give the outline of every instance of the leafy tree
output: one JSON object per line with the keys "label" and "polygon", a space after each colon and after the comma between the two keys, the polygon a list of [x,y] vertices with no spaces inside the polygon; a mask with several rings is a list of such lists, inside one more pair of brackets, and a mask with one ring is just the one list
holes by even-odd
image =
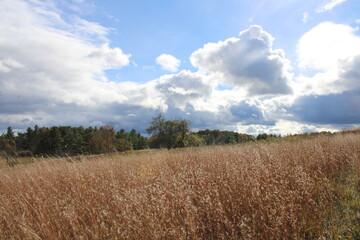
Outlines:
{"label": "leafy tree", "polygon": [[51,127],[49,132],[50,144],[50,149],[49,153],[53,154],[57,154],[61,153],[63,145],[64,140],[61,134],[61,132],[59,128],[57,127]]}
{"label": "leafy tree", "polygon": [[15,142],[17,147],[17,150],[27,150],[29,149],[28,144],[27,134],[25,133],[21,133],[19,132],[15,138]]}
{"label": "leafy tree", "polygon": [[67,126],[59,128],[61,129],[61,133],[63,140],[63,153],[67,154],[71,154],[74,152],[73,149],[74,144],[75,146],[74,135],[74,129],[71,127]]}
{"label": "leafy tree", "polygon": [[17,155],[16,152],[16,144],[13,138],[7,138],[6,135],[0,137],[0,150],[1,150],[8,156],[15,157]]}
{"label": "leafy tree", "polygon": [[102,127],[99,130],[94,132],[91,139],[90,140],[89,144],[90,152],[93,153],[108,153],[116,151],[114,144],[116,138],[115,137],[115,132],[112,126],[106,125]]}
{"label": "leafy tree", "polygon": [[133,144],[130,142],[124,139],[117,139],[116,142],[116,150],[119,152],[124,152],[128,150],[132,150],[133,148]]}
{"label": "leafy tree", "polygon": [[29,144],[31,152],[35,154],[38,152],[38,148],[40,140],[40,132],[38,124],[37,126],[36,124],[33,131],[31,128],[31,135],[29,137]]}
{"label": "leafy tree", "polygon": [[135,146],[134,147],[135,150],[146,149],[148,148],[148,143],[147,138],[143,136],[139,133],[137,135],[137,141]]}
{"label": "leafy tree", "polygon": [[6,158],[7,164],[10,166],[14,166],[18,163],[17,162],[16,156],[17,158],[16,144],[14,139],[10,137],[8,139],[8,135],[2,136],[0,136],[0,152],[1,150],[4,154]]}
{"label": "leafy tree", "polygon": [[119,139],[124,139],[128,140],[128,136],[126,135],[128,135],[125,131],[125,129],[120,129],[116,134],[116,138]]}
{"label": "leafy tree", "polygon": [[85,151],[86,147],[86,143],[84,139],[85,131],[83,128],[84,127],[80,127],[75,129],[73,145],[72,146],[73,154],[83,154]]}
{"label": "leafy tree", "polygon": [[94,133],[95,133],[95,128],[91,127],[87,127],[89,128],[86,128],[82,134],[84,143],[84,147],[85,153],[91,153],[90,148],[90,142]]}
{"label": "leafy tree", "polygon": [[273,134],[261,133],[263,134],[259,134],[256,138],[256,140],[264,140],[274,138],[279,138],[282,136],[280,135]]}
{"label": "leafy tree", "polygon": [[200,146],[205,145],[205,142],[203,138],[202,138],[198,135],[194,133],[189,133],[191,134],[186,135],[184,141],[184,146],[187,147],[196,146]]}
{"label": "leafy tree", "polygon": [[163,135],[164,135],[166,130],[166,121],[163,115],[161,114],[158,115],[154,117],[153,118],[152,123],[151,121],[151,126],[145,130],[150,134]]}
{"label": "leafy tree", "polygon": [[9,139],[14,139],[15,137],[15,135],[13,131],[12,127],[9,126],[7,129],[7,133],[5,135],[6,138]]}
{"label": "leafy tree", "polygon": [[25,149],[28,150],[30,150],[33,154],[36,147],[37,143],[35,139],[35,134],[34,130],[30,127],[28,127],[26,133],[26,137],[27,145]]}
{"label": "leafy tree", "polygon": [[202,130],[195,133],[203,139],[204,139],[206,145],[219,145],[230,144],[234,144],[242,142],[252,141],[254,140],[253,136],[246,134],[240,134],[236,132],[228,131],[213,130],[205,129],[207,130]]}
{"label": "leafy tree", "polygon": [[190,132],[189,127],[189,121],[185,120],[166,120],[161,113],[153,118],[152,122],[150,127],[146,129],[149,134],[152,134],[152,137],[150,139],[150,146],[156,148],[169,148],[167,149],[178,147],[186,147],[185,141],[186,135]]}
{"label": "leafy tree", "polygon": [[251,135],[241,133],[243,134],[240,134],[239,133],[236,135],[236,139],[237,143],[252,141],[254,141],[254,137]]}
{"label": "leafy tree", "polygon": [[137,133],[135,129],[132,129],[129,134],[124,130],[126,129],[120,129],[116,134],[116,138],[118,139],[122,139],[126,140],[132,144],[133,145],[133,149],[136,150],[144,149],[148,148],[148,145],[147,138],[143,136],[139,133]]}

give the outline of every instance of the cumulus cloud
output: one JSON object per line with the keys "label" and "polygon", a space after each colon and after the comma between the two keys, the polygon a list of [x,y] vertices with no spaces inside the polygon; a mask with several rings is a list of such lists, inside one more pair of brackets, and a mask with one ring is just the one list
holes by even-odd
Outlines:
{"label": "cumulus cloud", "polygon": [[354,57],[351,57],[343,61],[339,61],[339,68],[341,69],[338,74],[338,78],[342,80],[343,80],[343,88],[347,90],[360,90],[360,80],[359,82],[360,76],[360,55],[358,55]]}
{"label": "cumulus cloud", "polygon": [[213,88],[209,82],[206,77],[201,74],[197,73],[193,73],[189,71],[184,70],[177,74],[165,75],[156,81],[156,89],[161,93],[162,93],[168,105],[173,105],[181,109],[183,109],[188,104],[195,101],[200,98],[204,98],[209,97],[211,93]]}
{"label": "cumulus cloud", "polygon": [[329,22],[325,22],[318,25],[302,36],[299,41],[297,49],[298,55],[298,66],[305,71],[302,75],[297,78],[297,89],[302,89],[302,94],[319,94],[323,95],[335,93],[339,93],[355,89],[359,89],[359,85],[357,80],[359,64],[360,50],[360,37],[356,35],[356,29],[347,25],[337,24]]}
{"label": "cumulus cloud", "polygon": [[[242,32],[238,38],[233,38],[215,43],[209,43],[202,48],[194,52],[191,58],[193,65],[199,68],[199,72],[195,73],[184,71],[178,74],[168,75],[153,82],[154,88],[166,106],[166,113],[171,117],[178,116],[191,117],[194,129],[213,128],[233,130],[255,134],[266,132],[285,134],[297,132],[320,131],[334,131],[338,129],[356,127],[360,119],[359,105],[360,101],[359,97],[360,58],[357,49],[358,37],[350,26],[328,23],[323,23],[306,33],[299,41],[298,49],[299,57],[299,67],[302,71],[302,75],[296,77],[294,82],[291,78],[289,62],[279,50],[272,50],[273,37],[258,27],[252,28]],[[271,93],[264,96],[257,91],[251,89],[248,85],[254,84],[254,89],[259,82],[253,83],[244,77],[251,76],[259,81],[273,83],[262,75],[256,72],[260,65],[273,67],[270,61],[272,55],[276,55],[278,51],[284,64],[277,69],[287,70],[288,78],[283,82],[287,87],[292,86],[295,90],[293,94],[275,96]],[[324,45],[320,40],[324,41],[328,46],[338,48],[339,41],[347,46],[342,46],[344,51],[332,51],[321,49]],[[236,87],[232,89],[220,90],[216,86],[219,81]],[[322,59],[321,53],[328,54],[325,63]],[[192,83],[196,84],[196,88],[191,88]],[[343,33],[339,40],[336,36]],[[323,39],[317,39],[324,33]],[[251,68],[252,64],[258,67]],[[311,51],[319,51],[319,54]],[[198,93],[196,89],[202,89]]]}
{"label": "cumulus cloud", "polygon": [[294,114],[295,119],[306,122],[310,123],[321,124],[358,124],[360,121],[360,91],[349,91],[338,94],[332,94],[320,96],[312,95],[299,97],[291,108],[289,113]]}
{"label": "cumulus cloud", "polygon": [[[130,54],[124,54],[120,48],[111,48],[106,38],[107,31],[105,27],[76,18],[62,16],[60,11],[51,1],[33,1],[5,0],[1,2],[0,13],[0,29],[2,33],[0,37],[0,88],[1,114],[2,124],[15,125],[46,124],[92,124],[88,117],[93,115],[91,111],[95,112],[104,106],[115,102],[121,104],[129,99],[127,94],[133,92],[136,84],[118,83],[107,81],[105,73],[106,69],[123,67],[129,64]],[[69,119],[73,118],[73,123]]]}
{"label": "cumulus cloud", "polygon": [[[88,41],[82,32],[78,34],[71,31],[65,31],[64,26],[72,25],[57,14],[57,8],[52,9],[46,2],[36,2],[36,4],[17,0],[12,1],[4,0],[0,9],[0,29],[3,33],[0,37],[0,75],[0,86],[8,98],[12,96],[21,96],[15,99],[31,102],[32,98],[41,98],[48,101],[73,102],[77,104],[89,104],[108,99],[119,101],[126,98],[116,91],[120,87],[113,83],[105,84],[101,81],[106,79],[104,71],[109,68],[128,66],[130,54],[125,54],[118,48],[110,48],[107,42],[103,41],[101,36],[97,41],[102,42],[102,46]],[[10,71],[16,67],[18,71]],[[26,17],[13,17],[21,15]]]}
{"label": "cumulus cloud", "polygon": [[324,124],[342,126],[356,124],[360,123],[360,85],[359,81],[360,77],[360,37],[356,35],[356,29],[346,25],[324,22],[315,27],[301,37],[298,44],[298,64],[301,69],[305,70],[302,75],[297,77],[294,86],[297,95],[290,106],[284,106],[288,114],[292,116],[290,119],[312,124]]}
{"label": "cumulus cloud", "polygon": [[311,68],[318,70],[329,70],[337,67],[338,60],[342,60],[351,56],[360,55],[360,38],[355,33],[357,30],[347,25],[339,24],[328,22],[323,22],[304,34],[300,39],[297,47],[299,68],[300,67],[304,69]]}
{"label": "cumulus cloud", "polygon": [[316,12],[319,13],[320,13],[332,10],[335,7],[347,1],[348,0],[331,0],[331,1],[323,5],[316,9]]}
{"label": "cumulus cloud", "polygon": [[108,44],[103,44],[101,47],[93,51],[89,56],[91,58],[95,59],[100,63],[102,63],[103,67],[107,69],[109,68],[118,67],[122,67],[128,65],[129,65],[129,59],[131,55],[129,54],[124,54],[121,49],[117,48],[110,48]]}
{"label": "cumulus cloud", "polygon": [[[285,106],[287,113],[293,116],[291,119],[301,122],[316,124],[331,124],[335,125],[348,124],[360,124],[360,87],[359,80],[360,75],[359,71],[360,65],[360,56],[352,60],[351,63],[345,64],[346,66],[339,74],[335,76],[335,80],[329,82],[327,78],[323,78],[319,79],[319,75],[315,75],[313,78],[309,78],[307,82],[309,86],[309,91],[297,97],[290,107]],[[320,85],[315,82],[320,80]],[[332,77],[330,73],[329,78]]]}
{"label": "cumulus cloud", "polygon": [[265,125],[274,125],[275,121],[273,120],[269,121],[263,109],[262,109],[254,103],[245,100],[237,104],[235,104],[230,107],[230,111],[233,116],[234,116],[237,123],[241,122],[244,125],[258,125],[256,124]]}
{"label": "cumulus cloud", "polygon": [[160,65],[163,70],[165,70],[173,72],[177,72],[180,65],[181,61],[173,56],[168,54],[162,54],[156,58],[156,63]]}
{"label": "cumulus cloud", "polygon": [[[146,129],[153,115],[162,111],[169,118],[178,118],[191,119],[193,129],[220,129],[237,130],[235,126],[261,124],[273,124],[261,102],[247,98],[246,94],[282,93],[290,91],[287,82],[290,78],[287,71],[288,63],[281,50],[272,50],[273,38],[259,27],[253,27],[241,33],[239,37],[214,44],[216,51],[205,57],[207,50],[206,45],[201,55],[201,48],[191,56],[199,68],[199,72],[183,71],[176,74],[168,74],[146,83],[124,82],[118,83],[106,78],[105,70],[127,66],[131,56],[117,47],[111,47],[107,38],[108,29],[98,24],[76,17],[62,16],[62,12],[49,2],[31,2],[16,0],[4,0],[0,10],[0,29],[4,34],[0,34],[0,90],[2,88],[0,112],[0,128],[5,129],[9,124],[18,129],[34,125],[98,125],[112,122],[116,127]],[[165,69],[178,72],[180,61],[170,55],[160,55],[157,62]],[[224,83],[233,84],[236,88],[229,90],[217,90],[219,75]],[[218,70],[215,62],[208,70],[204,66],[205,62],[211,62],[211,58],[219,59],[226,62]],[[200,65],[200,56],[205,61]],[[231,66],[231,59],[237,60]],[[22,18],[14,17],[19,15],[27,17]],[[250,61],[247,66],[243,61]],[[240,65],[240,71],[235,70]],[[258,67],[263,71],[257,72]]]}
{"label": "cumulus cloud", "polygon": [[[127,82],[116,82],[107,79],[106,70],[123,68],[132,62],[130,53],[124,53],[120,47],[112,47],[107,37],[109,29],[98,24],[75,16],[64,15],[54,1],[37,1],[3,0],[0,9],[0,99],[0,130],[10,125],[18,129],[25,129],[36,124],[41,126],[58,125],[98,125],[112,123],[117,127],[141,130],[146,129],[152,117],[161,111],[169,118],[181,118],[191,120],[194,130],[207,128],[246,131],[250,133],[271,132],[281,133],[290,129],[316,129],[311,123],[315,117],[305,113],[303,118],[296,116],[304,112],[316,99],[312,96],[306,97],[305,91],[310,95],[316,93],[303,87],[298,96],[286,95],[292,92],[290,85],[303,86],[310,83],[310,89],[316,88],[313,80],[321,75],[328,87],[330,78],[335,85],[340,81],[341,91],[348,91],[351,87],[358,90],[351,93],[354,98],[359,91],[359,76],[360,54],[356,54],[356,45],[344,58],[335,54],[329,65],[319,66],[315,55],[311,56],[311,39],[318,37],[318,33],[308,35],[310,40],[299,42],[299,49],[304,69],[322,69],[316,76],[303,76],[304,81],[293,82],[290,64],[281,49],[273,49],[274,38],[259,26],[253,26],[241,32],[239,36],[215,43],[209,43],[194,52],[190,58],[193,65],[199,69],[195,72],[187,70],[165,75],[145,83]],[[165,70],[177,72],[181,61],[170,55],[163,54],[157,58],[157,63]],[[351,27],[335,26],[344,29],[346,44],[358,44],[358,38]],[[326,101],[334,103],[355,100],[346,98],[346,94],[339,100],[326,99],[315,105],[321,108]],[[351,124],[357,120],[356,116],[340,112],[351,119]],[[234,87],[222,89],[219,84],[229,85]],[[335,118],[329,118],[325,123],[341,120]],[[321,85],[322,81],[317,81],[319,89],[325,89]],[[335,65],[336,69],[335,73],[328,70]],[[297,123],[298,118],[305,123]]]}
{"label": "cumulus cloud", "polygon": [[336,129],[329,126],[323,126],[300,123],[295,121],[290,121],[279,119],[281,120],[277,121],[275,125],[263,125],[259,124],[249,125],[238,125],[236,129],[237,129],[238,132],[245,132],[252,135],[255,135],[263,133],[280,134],[284,136],[285,135],[289,134],[309,132],[322,131],[336,131]]}
{"label": "cumulus cloud", "polygon": [[220,41],[217,43],[208,43],[202,48],[194,52],[190,57],[191,63],[201,71],[211,74],[216,74],[223,83],[240,88],[246,89],[249,96],[250,95],[279,94],[288,94],[292,92],[289,83],[293,75],[290,72],[290,62],[285,58],[283,49],[272,49],[273,37],[259,26],[253,25],[248,29],[240,33],[239,37],[235,38],[230,38],[224,41]]}

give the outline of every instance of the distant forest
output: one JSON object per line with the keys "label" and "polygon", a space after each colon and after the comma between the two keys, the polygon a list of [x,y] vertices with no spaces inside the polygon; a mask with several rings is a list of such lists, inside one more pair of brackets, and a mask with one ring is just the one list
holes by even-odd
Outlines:
{"label": "distant forest", "polygon": [[243,134],[231,131],[211,130],[206,129],[196,132],[191,132],[189,128],[190,121],[184,120],[167,120],[161,115],[154,117],[149,128],[146,129],[150,137],[146,137],[139,133],[134,128],[129,132],[123,129],[116,131],[111,125],[106,125],[99,128],[95,127],[78,127],[64,126],[42,127],[35,126],[34,128],[29,127],[25,132],[14,133],[13,129],[9,126],[5,134],[0,135],[0,156],[7,157],[57,156],[66,156],[84,154],[100,154],[116,152],[122,152],[130,150],[138,150],[152,148],[173,148],[212,145],[236,144],[246,142],[260,140],[278,139],[282,136],[278,135],[264,133],[257,135],[257,137],[247,134]]}
{"label": "distant forest", "polygon": [[0,136],[0,149],[5,155],[22,157],[37,156],[62,156],[84,154],[98,154],[116,152],[121,152],[129,150],[138,150],[150,148],[160,148],[164,147],[168,148],[207,145],[234,144],[254,140],[254,136],[229,131],[211,130],[204,130],[188,134],[187,141],[183,146],[166,146],[167,142],[162,143],[165,145],[158,144],[158,140],[153,137],[148,138],[143,136],[134,129],[127,133],[123,128],[116,132],[112,126],[105,126],[98,128],[90,127],[86,128],[82,127],[58,126],[48,127],[40,127],[36,126],[33,128],[29,127],[26,132],[14,133],[11,127],[8,127],[7,132]]}

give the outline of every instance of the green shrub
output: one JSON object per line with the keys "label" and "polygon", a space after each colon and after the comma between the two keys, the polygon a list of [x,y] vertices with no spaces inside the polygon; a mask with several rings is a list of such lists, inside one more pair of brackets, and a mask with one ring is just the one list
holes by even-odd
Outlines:
{"label": "green shrub", "polygon": [[116,142],[116,150],[119,152],[124,152],[128,150],[132,150],[133,148],[133,144],[130,142],[124,139],[117,139]]}

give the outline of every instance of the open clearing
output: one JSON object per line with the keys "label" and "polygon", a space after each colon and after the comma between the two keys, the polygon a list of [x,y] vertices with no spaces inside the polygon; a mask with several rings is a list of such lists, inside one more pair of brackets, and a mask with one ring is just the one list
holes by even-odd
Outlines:
{"label": "open clearing", "polygon": [[259,142],[229,146],[221,146],[138,152],[139,153],[83,157],[46,159],[28,164],[22,164],[11,168],[3,165],[0,169],[0,239],[341,239],[360,239],[360,134],[340,134],[336,136],[322,136],[312,139],[297,141],[286,141],[274,143]]}

